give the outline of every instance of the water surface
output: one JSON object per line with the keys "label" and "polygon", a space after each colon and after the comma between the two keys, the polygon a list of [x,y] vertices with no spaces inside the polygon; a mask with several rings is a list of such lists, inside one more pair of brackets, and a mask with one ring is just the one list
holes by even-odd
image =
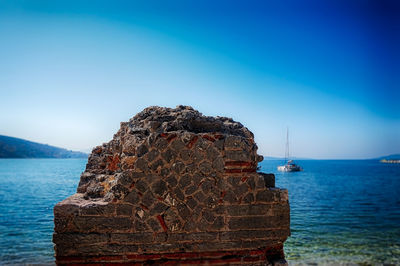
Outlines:
{"label": "water surface", "polygon": [[[400,264],[400,165],[382,164],[376,161],[332,161],[307,160],[298,162],[306,171],[295,173],[280,173],[275,170],[281,161],[265,161],[261,163],[263,171],[276,173],[277,185],[288,189],[291,209],[291,223],[292,235],[285,243],[285,253],[290,264],[328,263],[333,264],[345,263]],[[53,226],[53,205],[75,192],[80,174],[84,169],[87,159],[0,159],[0,264],[14,264],[29,263],[50,264],[54,263],[52,238]]]}
{"label": "water surface", "polygon": [[364,263],[381,264],[385,263],[400,264],[400,165],[390,164],[383,164],[373,160],[306,160],[297,162],[303,167],[305,171],[294,173],[281,173],[276,171],[276,166],[283,163],[279,161],[265,161],[261,163],[263,171],[276,173],[276,186],[288,188],[291,211],[291,225],[292,235],[285,243],[285,252],[288,260],[293,263],[307,263],[314,262],[334,264],[341,263]]}
{"label": "water surface", "polygon": [[50,264],[54,263],[54,251],[52,241],[52,234],[54,226],[53,219],[53,208],[56,203],[73,194],[79,181],[80,174],[84,169],[87,159],[0,159],[0,263],[10,264],[33,263]]}

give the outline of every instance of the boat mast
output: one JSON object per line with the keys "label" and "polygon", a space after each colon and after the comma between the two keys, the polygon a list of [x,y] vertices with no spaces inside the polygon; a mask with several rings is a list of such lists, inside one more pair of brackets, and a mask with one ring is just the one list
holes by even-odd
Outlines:
{"label": "boat mast", "polygon": [[285,165],[289,159],[289,135],[288,126],[287,129],[286,144],[285,159]]}

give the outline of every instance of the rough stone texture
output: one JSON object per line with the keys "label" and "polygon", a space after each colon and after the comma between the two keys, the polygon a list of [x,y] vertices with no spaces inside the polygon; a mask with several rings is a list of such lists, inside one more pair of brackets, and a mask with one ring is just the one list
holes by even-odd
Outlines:
{"label": "rough stone texture", "polygon": [[274,174],[257,173],[257,165],[263,158],[258,155],[253,134],[241,124],[225,117],[207,117],[190,107],[180,106],[174,109],[157,107],[148,107],[127,122],[123,123],[111,141],[93,149],[79,183],[77,193],[57,204],[54,209],[55,232],[53,237],[57,264],[96,263],[128,263],[225,264],[255,264],[266,265],[284,259],[283,244],[290,234],[290,224],[288,196],[287,190],[275,188]]}

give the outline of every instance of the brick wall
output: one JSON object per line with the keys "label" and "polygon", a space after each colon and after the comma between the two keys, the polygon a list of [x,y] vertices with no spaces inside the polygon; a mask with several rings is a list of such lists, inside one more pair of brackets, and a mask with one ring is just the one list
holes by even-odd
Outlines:
{"label": "brick wall", "polygon": [[57,264],[96,263],[133,263],[224,264],[263,264],[284,258],[283,243],[290,234],[289,207],[287,190],[275,188],[274,174],[257,173],[257,164],[263,158],[258,155],[253,135],[248,129],[230,119],[205,117],[189,107],[179,107],[175,109],[152,107],[145,110],[126,123],[121,123],[121,128],[110,142],[95,148],[89,158],[85,172],[81,176],[77,193],[56,205],[54,209],[55,221],[54,239]]}

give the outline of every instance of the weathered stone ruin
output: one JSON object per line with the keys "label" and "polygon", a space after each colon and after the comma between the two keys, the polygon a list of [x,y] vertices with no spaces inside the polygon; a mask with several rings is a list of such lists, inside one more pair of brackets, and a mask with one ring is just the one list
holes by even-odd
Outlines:
{"label": "weathered stone ruin", "polygon": [[97,263],[182,264],[254,264],[266,265],[284,259],[283,244],[290,234],[288,190],[275,188],[274,174],[257,173],[257,165],[263,158],[258,155],[253,134],[241,124],[225,117],[207,117],[189,107],[179,106],[175,109],[155,107],[147,108],[125,123],[121,123],[121,127],[110,142],[94,148],[88,160],[86,170],[82,173],[77,193],[57,204],[54,209],[55,231],[53,238],[57,264]]}

